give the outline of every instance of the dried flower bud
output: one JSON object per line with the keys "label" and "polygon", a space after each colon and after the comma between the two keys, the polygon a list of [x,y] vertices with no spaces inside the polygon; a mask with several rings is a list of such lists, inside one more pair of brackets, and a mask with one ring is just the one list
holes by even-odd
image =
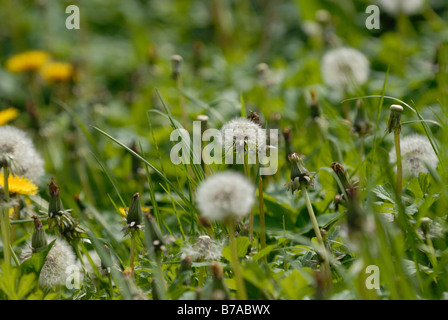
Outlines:
{"label": "dried flower bud", "polygon": [[310,107],[310,117],[314,119],[320,116],[319,105],[316,95],[315,91],[314,90],[310,90],[311,97],[311,101],[309,105]]}
{"label": "dried flower bud", "polygon": [[267,87],[270,85],[269,72],[269,66],[265,63],[261,63],[256,66],[257,74],[258,72],[258,77],[263,86]]}
{"label": "dried flower bud", "polygon": [[203,134],[206,129],[207,131],[209,118],[207,115],[198,115],[197,118],[198,121],[201,121],[201,134]]}
{"label": "dried flower bud", "polygon": [[147,212],[145,212],[146,222],[146,231],[144,232],[148,232],[155,252],[163,252],[165,249],[165,241],[163,237],[162,233],[158,225],[156,220],[152,215]]}
{"label": "dried flower bud", "polygon": [[352,131],[359,134],[359,136],[364,136],[370,133],[372,125],[371,124],[368,120],[366,114],[365,108],[363,108],[363,105],[362,100],[358,100],[356,104],[356,111],[357,111],[353,125]]}
{"label": "dried flower bud", "polygon": [[47,245],[47,241],[45,231],[43,227],[42,223],[36,215],[32,217],[34,220],[34,224],[35,228],[32,236],[31,247],[34,252],[38,252],[40,248],[41,248]]}
{"label": "dried flower bud", "polygon": [[174,55],[171,57],[172,67],[172,78],[175,80],[180,76],[183,59],[180,55]]}
{"label": "dried flower bud", "polygon": [[387,127],[388,132],[391,133],[392,131],[396,131],[401,132],[401,115],[403,111],[404,110],[402,106],[394,104],[395,105],[391,105],[390,110],[390,115]]}
{"label": "dried flower bud", "polygon": [[211,299],[216,300],[225,300],[230,299],[229,289],[228,288],[225,283],[223,274],[223,270],[221,266],[218,262],[214,262],[211,266],[212,274],[212,284]]}
{"label": "dried flower bud", "polygon": [[61,215],[64,210],[63,207],[62,202],[60,198],[60,193],[59,188],[54,179],[52,177],[51,180],[49,184],[48,183],[49,188],[50,198],[49,203],[49,207],[48,212],[49,218],[52,218],[57,215]]}
{"label": "dried flower bud", "polygon": [[291,164],[291,180],[286,184],[289,190],[290,188],[293,194],[297,190],[301,190],[303,187],[308,188],[309,186],[313,186],[313,173],[309,172],[305,166],[303,160],[303,156],[297,153],[292,154],[288,155],[288,159]]}

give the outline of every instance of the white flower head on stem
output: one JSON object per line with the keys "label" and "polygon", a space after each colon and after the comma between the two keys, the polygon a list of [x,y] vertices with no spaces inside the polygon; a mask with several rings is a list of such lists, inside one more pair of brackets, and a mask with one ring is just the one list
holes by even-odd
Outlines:
{"label": "white flower head on stem", "polygon": [[200,184],[197,190],[197,203],[202,216],[211,220],[223,221],[230,218],[238,220],[245,217],[250,211],[254,203],[255,188],[243,175],[237,172],[229,171],[225,171],[214,175],[208,178]]}
{"label": "white flower head on stem", "polygon": [[370,64],[364,54],[354,49],[342,47],[328,51],[323,57],[321,71],[324,82],[330,87],[348,90],[358,85],[364,84],[368,79],[370,68]]}
{"label": "white flower head on stem", "polygon": [[[71,246],[65,240],[57,238],[53,245],[47,256],[46,255],[45,263],[40,273],[40,285],[45,288],[51,288],[52,286],[65,284],[67,275],[66,272],[67,268],[75,264],[75,255]],[[32,256],[33,250],[30,243],[30,245],[23,249],[21,255],[22,260],[26,260]],[[48,243],[51,243],[55,238],[48,239]]]}
{"label": "white flower head on stem", "polygon": [[43,161],[41,157],[37,152],[32,141],[26,132],[13,126],[0,126],[0,167],[7,166],[14,175],[22,176],[23,175],[38,185],[40,178],[44,175]]}
{"label": "white flower head on stem", "polygon": [[[432,168],[436,168],[439,162],[430,142],[429,141],[426,136],[414,134],[414,135],[407,136],[401,139],[401,151],[403,171],[403,175],[408,178],[415,177],[422,173],[428,173],[427,165]],[[393,165],[397,160],[395,148],[392,148],[389,154],[390,161]]]}
{"label": "white flower head on stem", "polygon": [[379,4],[382,10],[383,9],[388,13],[392,15],[397,15],[401,13],[408,15],[412,15],[420,12],[423,6],[424,0],[378,0]]}
{"label": "white flower head on stem", "polygon": [[218,241],[212,240],[209,236],[203,235],[198,237],[197,241],[193,244],[188,244],[182,249],[183,253],[183,257],[187,256],[191,257],[194,262],[199,260],[206,261],[215,261],[220,259],[222,255],[222,251],[223,247],[222,243],[216,242]]}
{"label": "white flower head on stem", "polygon": [[[266,133],[259,124],[247,118],[241,117],[242,118],[237,118],[225,123],[221,129],[221,135],[224,143],[230,142],[232,144],[230,145],[225,144],[226,152],[231,152],[235,148],[237,152],[257,152],[259,155],[264,154],[266,147]],[[232,150],[227,150],[230,146]]]}

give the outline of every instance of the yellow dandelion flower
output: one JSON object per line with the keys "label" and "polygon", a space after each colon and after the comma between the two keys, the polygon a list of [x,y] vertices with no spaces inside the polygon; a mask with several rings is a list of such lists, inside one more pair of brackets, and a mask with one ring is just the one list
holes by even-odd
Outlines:
{"label": "yellow dandelion flower", "polygon": [[14,208],[11,208],[9,211],[9,217],[12,217],[14,213]]}
{"label": "yellow dandelion flower", "polygon": [[[122,216],[127,217],[127,211],[128,209],[123,207],[119,207],[118,209],[121,215],[124,215]],[[150,212],[150,207],[142,207],[142,211],[145,212]]]}
{"label": "yellow dandelion flower", "polygon": [[28,51],[18,54],[11,56],[6,62],[6,69],[12,72],[19,73],[17,72],[32,71],[37,70],[41,68],[50,56],[49,54],[43,51],[37,50],[31,50],[33,51]]}
{"label": "yellow dandelion flower", "polygon": [[18,116],[19,112],[17,109],[10,107],[12,108],[10,108],[0,111],[0,126],[5,124],[14,119]]}
{"label": "yellow dandelion flower", "polygon": [[[10,194],[31,195],[33,195],[37,193],[38,189],[38,187],[31,181],[23,176],[19,177],[20,176],[13,176],[11,173],[8,177],[8,189]],[[3,190],[4,186],[4,174],[0,172],[0,186]]]}
{"label": "yellow dandelion flower", "polygon": [[40,71],[42,78],[49,83],[60,82],[66,82],[70,81],[73,75],[73,67],[70,63],[60,62],[49,62],[44,65]]}

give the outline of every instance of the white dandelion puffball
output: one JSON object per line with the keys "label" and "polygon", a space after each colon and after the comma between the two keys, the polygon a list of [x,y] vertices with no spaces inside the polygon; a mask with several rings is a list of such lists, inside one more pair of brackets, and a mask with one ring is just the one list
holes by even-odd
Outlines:
{"label": "white dandelion puffball", "polygon": [[325,54],[322,59],[321,71],[324,82],[330,87],[335,88],[343,89],[347,90],[355,86],[364,84],[368,79],[370,68],[370,63],[363,53],[351,48],[341,47],[343,48],[332,49]]}
{"label": "white dandelion puffball", "polygon": [[200,184],[197,190],[197,199],[198,207],[202,215],[211,220],[223,221],[229,218],[240,219],[246,216],[250,211],[254,203],[255,188],[243,175],[237,172],[229,171],[225,171],[214,175],[208,178]]}
{"label": "white dandelion puffball", "polygon": [[[403,175],[408,178],[415,177],[422,173],[429,173],[426,164],[432,168],[436,168],[438,164],[438,159],[429,141],[426,136],[419,135],[415,134],[402,138],[400,143],[403,171]],[[390,162],[394,165],[397,160],[395,148],[392,148],[389,154]]]}
{"label": "white dandelion puffball", "polygon": [[[246,151],[253,152],[263,153],[266,148],[266,132],[262,129],[260,125],[246,118],[243,117],[232,120],[224,124],[221,129],[221,134],[223,143],[226,143],[226,139],[234,146],[237,148],[237,152],[241,147],[243,151],[246,145],[247,146]],[[226,144],[226,148],[228,147]]]}
{"label": "white dandelion puffball", "polygon": [[222,243],[216,242],[218,241],[212,240],[209,236],[203,235],[198,237],[197,241],[193,244],[186,244],[182,250],[183,254],[183,259],[185,256],[189,256],[195,261],[199,260],[210,261],[214,261],[219,260],[222,256],[222,251],[223,247]]}
{"label": "white dandelion puffball", "polygon": [[44,173],[44,169],[43,167],[44,163],[41,157],[36,150],[32,141],[26,132],[13,126],[0,126],[0,163],[5,158],[9,163],[10,171],[15,175],[21,176],[23,175],[37,184]]}
{"label": "white dandelion puffball", "polygon": [[[39,280],[41,287],[50,288],[56,285],[62,285],[66,283],[66,280],[69,275],[66,272],[70,266],[76,267],[76,258],[72,248],[64,239],[57,239],[53,245],[46,258],[45,263],[41,271]],[[21,256],[23,261],[32,256],[31,244],[22,251]],[[55,238],[49,238],[48,243],[52,242]]]}
{"label": "white dandelion puffball", "polygon": [[388,13],[392,15],[396,15],[400,13],[405,13],[403,14],[410,15],[415,14],[420,12],[424,4],[424,0],[378,0],[381,9],[383,9]]}

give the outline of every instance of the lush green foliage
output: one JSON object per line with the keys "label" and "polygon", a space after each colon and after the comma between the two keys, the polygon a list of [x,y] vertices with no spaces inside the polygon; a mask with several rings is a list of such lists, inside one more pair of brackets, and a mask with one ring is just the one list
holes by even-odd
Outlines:
{"label": "lush green foliage", "polygon": [[[0,1],[0,109],[18,108],[19,116],[8,124],[27,130],[45,161],[46,183],[52,176],[59,185],[62,203],[83,231],[80,240],[70,241],[81,260],[82,280],[79,288],[40,288],[38,277],[48,251],[44,249],[19,266],[0,264],[0,299],[216,299],[216,291],[228,287],[231,297],[236,297],[236,283],[226,225],[201,221],[195,198],[196,187],[211,173],[230,169],[244,172],[243,165],[174,165],[170,159],[172,130],[186,125],[190,132],[197,115],[208,115],[208,128],[220,128],[225,122],[254,111],[260,115],[263,128],[279,129],[279,157],[277,174],[263,177],[264,214],[266,221],[266,248],[260,248],[259,194],[253,209],[255,240],[251,243],[247,220],[237,226],[236,246],[248,299],[448,299],[448,171],[448,6],[444,0],[430,0],[418,15],[395,17],[381,11],[381,30],[368,30],[365,26],[367,0],[204,1],[80,0],[81,29],[68,31],[65,27],[67,1]],[[438,168],[403,181],[403,190],[397,191],[396,164],[389,161],[389,153],[394,147],[394,134],[386,131],[391,103],[403,105],[401,139],[414,133],[427,136],[439,160]],[[353,90],[339,90],[323,84],[322,55],[338,45],[356,48],[368,58],[371,70],[367,82]],[[5,67],[8,57],[34,48],[48,52],[54,60],[69,62],[74,69],[71,81],[49,82],[38,72],[13,73]],[[314,185],[307,190],[328,252],[332,283],[325,284],[319,247],[303,191],[291,194],[285,185],[290,179],[291,168],[286,156],[294,151],[304,155],[306,168],[314,174]],[[33,231],[32,215],[40,215],[45,229],[50,195],[44,182],[36,195],[22,197],[20,218],[11,220],[12,246],[17,256],[30,239]],[[200,235],[208,235],[222,244],[223,283],[212,261],[194,260],[191,267],[182,270],[183,249],[194,244]],[[144,218],[143,230],[124,235],[121,208],[127,208],[135,192],[155,220]],[[333,202],[336,195],[347,191],[330,165],[335,161],[343,165],[351,184],[358,180],[356,201]],[[366,288],[367,268],[372,264],[379,268],[380,289]],[[183,57],[180,82],[173,79],[170,57],[176,53]],[[129,276],[131,240],[135,242],[135,269]],[[257,166],[249,166],[248,178],[257,186]],[[258,63],[268,63],[269,70],[264,79],[257,70]],[[313,117],[312,89],[318,102],[318,117]],[[360,117],[371,129],[359,134]],[[182,119],[182,104],[189,115],[186,124]],[[362,117],[355,105],[362,99]],[[321,8],[331,15],[325,20]],[[428,225],[438,226],[434,234]]]}

